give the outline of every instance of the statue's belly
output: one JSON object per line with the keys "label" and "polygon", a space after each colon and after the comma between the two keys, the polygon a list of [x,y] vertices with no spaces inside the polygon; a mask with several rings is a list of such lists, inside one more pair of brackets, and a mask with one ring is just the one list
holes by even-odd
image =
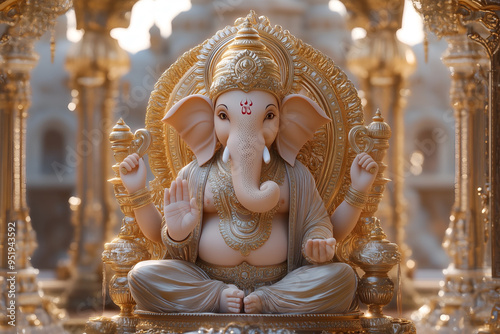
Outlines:
{"label": "statue's belly", "polygon": [[203,222],[202,230],[199,243],[199,256],[201,260],[212,264],[230,266],[239,264],[245,261],[250,264],[256,266],[261,266],[279,264],[287,260],[288,230],[288,218],[286,214],[277,213],[274,218],[272,224],[272,230],[268,240],[256,250],[250,252],[247,256],[243,256],[240,251],[235,250],[228,246],[222,236],[219,230],[219,219],[217,213],[209,213],[205,212]]}

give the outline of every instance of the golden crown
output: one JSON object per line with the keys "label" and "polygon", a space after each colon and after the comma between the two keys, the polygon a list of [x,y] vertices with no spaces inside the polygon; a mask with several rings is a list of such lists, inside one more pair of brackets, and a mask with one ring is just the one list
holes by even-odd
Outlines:
{"label": "golden crown", "polygon": [[246,92],[253,90],[262,90],[270,92],[280,101],[284,97],[283,88],[279,69],[277,63],[273,60],[272,56],[260,39],[258,31],[252,27],[247,17],[239,28],[234,40],[229,45],[221,57],[215,68],[213,79],[209,92],[210,98],[214,101],[222,93],[232,89],[240,89]]}

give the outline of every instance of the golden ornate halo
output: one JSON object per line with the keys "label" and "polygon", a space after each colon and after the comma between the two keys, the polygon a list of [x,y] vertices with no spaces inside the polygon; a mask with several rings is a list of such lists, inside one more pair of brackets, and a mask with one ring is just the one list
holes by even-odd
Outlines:
{"label": "golden ornate halo", "polygon": [[150,185],[153,191],[155,203],[162,211],[163,189],[169,186],[171,181],[183,167],[194,159],[194,155],[172,127],[164,124],[161,120],[169,109],[178,101],[184,97],[193,94],[202,94],[208,96],[215,65],[235,36],[239,27],[245,20],[249,20],[253,28],[257,30],[262,42],[278,65],[285,94],[302,94],[314,99],[333,121],[318,130],[312,140],[306,143],[299,153],[298,160],[308,167],[315,179],[319,191],[330,214],[341,201],[350,183],[348,170],[355,154],[348,146],[348,133],[352,127],[363,124],[363,113],[361,103],[353,84],[348,80],[345,74],[330,58],[294,36],[279,26],[272,26],[265,16],[258,17],[252,10],[246,17],[237,19],[234,26],[229,26],[219,31],[212,37],[184,54],[164,72],[157,82],[149,100],[146,117],[146,127],[151,133],[152,143],[149,155],[149,163],[155,178]]}

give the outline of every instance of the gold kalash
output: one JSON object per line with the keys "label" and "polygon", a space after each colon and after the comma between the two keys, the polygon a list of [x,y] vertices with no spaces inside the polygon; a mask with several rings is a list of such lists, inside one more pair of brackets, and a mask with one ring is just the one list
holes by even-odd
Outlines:
{"label": "gold kalash", "polygon": [[[237,331],[290,332],[362,333],[366,332],[389,333],[415,333],[415,326],[409,320],[392,318],[383,314],[382,308],[392,299],[395,284],[387,276],[388,271],[401,260],[396,245],[387,240],[375,213],[388,180],[382,175],[387,166],[382,161],[387,149],[391,131],[378,112],[368,127],[364,126],[361,102],[353,85],[331,59],[278,26],[272,26],[265,16],[258,17],[253,11],[247,17],[237,19],[234,24],[218,32],[212,37],[184,54],[160,77],[150,98],[146,119],[146,130],[138,131],[134,137],[122,119],[117,123],[109,137],[117,164],[113,166],[115,178],[111,179],[116,197],[125,216],[120,233],[111,243],[106,244],[103,259],[116,272],[110,283],[110,295],[122,312],[112,320],[104,318],[89,321],[87,334],[93,333],[100,328],[116,328],[109,323],[114,321],[118,332],[143,333],[225,332]],[[308,96],[318,103],[333,121],[319,129],[312,140],[305,144],[297,158],[311,171],[329,215],[346,195],[350,184],[349,167],[357,152],[367,151],[379,165],[379,172],[357,225],[350,235],[338,245],[336,255],[338,259],[364,271],[364,276],[359,279],[357,291],[360,301],[369,307],[367,313],[358,312],[347,314],[246,315],[210,314],[162,314],[134,311],[135,303],[128,290],[127,273],[139,261],[162,258],[164,254],[163,246],[152,243],[143,236],[136,223],[130,201],[119,177],[118,166],[129,153],[138,151],[142,154],[149,145],[149,163],[155,178],[150,184],[153,200],[159,210],[163,210],[163,191],[177,175],[181,168],[193,160],[193,154],[174,129],[160,121],[168,110],[183,97],[193,94],[212,96],[217,93],[210,90],[215,76],[231,80],[230,76],[217,76],[216,67],[244,24],[258,31],[260,40],[277,66],[275,74],[281,85],[276,91],[279,95],[298,93]]]}

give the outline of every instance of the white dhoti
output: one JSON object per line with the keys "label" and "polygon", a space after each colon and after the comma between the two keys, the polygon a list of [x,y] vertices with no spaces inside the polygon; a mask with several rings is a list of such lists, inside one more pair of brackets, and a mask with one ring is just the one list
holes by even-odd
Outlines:
{"label": "white dhoti", "polygon": [[[190,262],[179,260],[155,260],[139,262],[129,273],[129,287],[139,309],[154,312],[218,312],[221,292],[231,284],[239,285],[231,279],[236,277],[229,267],[221,267],[220,275],[226,273],[229,278],[226,282],[214,279],[196,265]],[[263,308],[262,313],[343,313],[351,310],[356,306],[355,295],[357,280],[354,271],[349,265],[342,263],[327,263],[329,264],[303,266],[289,273],[284,277],[275,282],[267,277],[263,286],[257,281],[255,293],[260,298]],[[253,266],[246,265],[249,272],[249,277],[256,277],[255,272],[266,272],[266,267],[254,267],[255,271],[249,269]],[[238,286],[248,294],[248,290]],[[243,279],[242,285],[246,285]]]}

